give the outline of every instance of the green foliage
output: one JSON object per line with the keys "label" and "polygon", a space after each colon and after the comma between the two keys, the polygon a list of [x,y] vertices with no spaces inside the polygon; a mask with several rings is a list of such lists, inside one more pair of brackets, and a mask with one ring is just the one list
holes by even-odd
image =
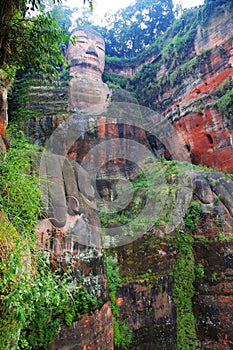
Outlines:
{"label": "green foliage", "polygon": [[116,258],[110,255],[105,254],[106,264],[106,269],[108,282],[109,292],[110,299],[113,319],[114,333],[114,345],[122,350],[126,350],[132,341],[132,334],[129,330],[125,320],[119,320],[119,307],[116,302],[116,293],[117,289],[121,284],[121,279],[119,273],[119,268],[118,263]]}
{"label": "green foliage", "polygon": [[127,85],[127,80],[126,78],[121,76],[114,73],[108,72],[104,72],[103,77],[103,81],[107,83],[110,88],[114,88],[113,87],[125,89]]}
{"label": "green foliage", "polygon": [[[46,14],[40,6],[40,0],[33,0],[28,3],[25,1],[11,0],[2,4],[0,12],[0,24],[3,29],[0,33],[0,68],[8,72],[10,67],[23,69],[30,64],[36,71],[40,71],[46,74],[53,75],[64,61],[64,57],[61,53],[61,48],[69,38],[68,32],[61,26],[57,22],[48,11]],[[30,15],[28,11],[28,4],[31,4]]]}
{"label": "green foliage", "polygon": [[39,180],[32,171],[35,157],[33,161],[33,152],[35,152],[35,148],[27,142],[23,133],[19,132],[12,138],[10,150],[6,153],[3,156],[0,160],[1,195],[0,200],[0,209],[6,213],[17,231],[23,234],[31,234],[34,232],[37,219],[40,213],[40,204],[41,198],[39,186]]}
{"label": "green foliage", "polygon": [[193,232],[198,223],[200,219],[201,211],[202,213],[202,208],[200,204],[198,202],[194,201],[192,202],[191,202],[187,211],[186,218],[186,227],[192,232]]}
{"label": "green foliage", "polygon": [[[8,97],[9,105],[9,122],[17,124],[17,129],[22,130],[26,133],[27,129],[28,122],[31,117],[42,117],[46,112],[44,109],[44,104],[39,103],[35,109],[28,109],[31,102],[35,103],[34,99],[40,99],[40,93],[38,92],[37,96],[30,97],[30,93],[33,88],[37,88],[40,92],[45,86],[48,91],[52,91],[54,96],[48,97],[53,99],[58,89],[62,89],[61,86],[63,87],[63,91],[67,90],[65,85],[66,85],[70,79],[69,71],[65,69],[58,72],[55,79],[52,80],[48,79],[42,78],[40,74],[34,72],[34,69],[28,68],[29,69],[21,70],[17,71],[14,81],[13,86]],[[60,96],[60,100],[64,97]],[[45,102],[46,104],[46,97]]]}
{"label": "green foliage", "polygon": [[[183,88],[189,78],[202,70],[203,64],[207,62],[210,58],[211,50],[208,50],[196,56],[193,49],[198,26],[202,23],[206,27],[207,20],[215,13],[220,13],[226,9],[231,11],[232,1],[218,1],[214,5],[212,1],[205,3],[203,7],[189,9],[184,11],[181,17],[173,21],[164,34],[154,38],[148,47],[144,47],[143,51],[132,57],[131,60],[124,59],[120,60],[116,57],[106,59],[107,63],[119,68],[129,66],[133,69],[142,64],[142,69],[136,73],[132,79],[128,82],[127,89],[135,93],[139,103],[159,111],[165,108],[160,101],[159,96],[170,88],[176,87],[177,91]],[[222,114],[229,118],[232,118],[232,86],[223,92],[219,91],[214,101],[214,105],[220,110]],[[224,49],[219,46],[220,55],[225,55]],[[166,69],[166,74],[161,75],[161,70]],[[146,60],[149,60],[150,64],[143,64]],[[211,98],[215,98],[214,93],[211,93]],[[213,103],[208,101],[210,107]],[[201,105],[199,110],[201,113]]]}
{"label": "green foliage", "polygon": [[[82,284],[77,282],[75,284],[71,282],[71,276],[69,273],[61,275],[59,272],[54,273],[45,265],[41,259],[39,265],[35,266],[36,270],[35,273],[31,268],[31,275],[27,273],[23,273],[19,258],[23,256],[23,251],[20,256],[14,249],[15,254],[8,263],[7,269],[1,264],[1,269],[5,278],[1,279],[0,289],[1,293],[1,307],[4,311],[4,315],[8,320],[8,325],[1,324],[4,330],[4,337],[0,337],[1,348],[5,348],[9,336],[9,332],[17,333],[18,340],[14,335],[14,342],[17,343],[19,348],[30,349],[36,347],[47,347],[57,332],[63,318],[67,325],[71,325],[74,317],[87,312],[96,308],[98,304],[95,296],[89,294]],[[36,254],[32,257],[37,261],[34,264],[39,262],[40,256]],[[20,279],[17,282],[17,275],[21,273]],[[29,255],[22,258],[26,259],[30,258]],[[13,323],[14,327],[10,327]]]}
{"label": "green foliage", "polygon": [[[152,63],[143,65],[142,69],[130,80],[130,88],[136,92],[136,96],[141,104],[154,108],[159,109],[160,107],[157,101],[159,100],[158,96],[164,91],[175,85],[181,85],[189,76],[194,74],[195,70],[200,63],[198,61],[195,57],[193,50],[194,42],[197,31],[198,17],[198,9],[191,9],[185,12],[181,18],[175,20],[163,35],[159,36],[149,48],[143,53],[144,57],[153,58]],[[166,67],[166,74],[157,76],[157,73],[161,71],[161,66],[163,70]],[[154,107],[152,101],[156,101]],[[141,56],[137,58],[141,61]]]}
{"label": "green foliage", "polygon": [[192,252],[192,248],[193,240],[192,236],[190,232],[184,232],[177,230],[177,235],[176,244],[178,252],[177,256],[177,260],[174,271],[174,285],[173,294],[174,302],[176,306],[177,318],[177,348],[180,350],[187,350],[196,349],[197,341],[195,329],[195,323],[194,316],[192,310],[192,298],[194,295],[194,290],[193,283],[195,279],[194,258]]}
{"label": "green foliage", "polygon": [[117,321],[119,320],[113,319],[114,333],[114,343],[115,347],[120,349],[125,350],[129,349],[130,344],[132,341],[132,336],[131,332],[130,332],[125,320]]}
{"label": "green foliage", "polygon": [[[201,213],[201,207],[199,203],[193,201],[191,202],[186,215],[186,226],[188,230],[185,232],[177,230],[176,235],[177,261],[174,270],[174,283],[173,296],[177,314],[177,346],[178,350],[187,350],[196,349],[197,343],[197,339],[195,327],[195,321],[192,309],[192,299],[195,292],[193,284],[195,279],[195,264],[192,250],[194,241],[192,234],[199,221]],[[200,263],[196,268],[196,271],[200,278],[204,277],[204,271],[203,267]]]}
{"label": "green foliage", "polygon": [[[126,234],[137,235],[137,232],[145,232],[154,225],[158,226],[163,225],[170,219],[169,215],[173,213],[174,207],[176,190],[179,186],[179,174],[184,174],[188,171],[195,169],[200,170],[210,170],[210,169],[200,166],[193,165],[187,162],[169,161],[163,158],[158,161],[152,163],[148,163],[143,172],[137,174],[130,182],[131,189],[133,190],[133,197],[130,203],[125,208],[109,212],[102,210],[99,214],[100,219],[103,229],[120,226]],[[201,211],[201,207],[197,202],[193,202],[190,207],[187,216],[187,225],[193,226],[195,225],[195,221],[200,219],[194,215]],[[152,215],[144,216],[141,215],[147,200],[157,204],[156,205]],[[128,184],[125,184],[118,193],[119,195],[129,192]],[[171,183],[169,182],[171,178],[173,179]]]}
{"label": "green foliage", "polygon": [[5,87],[10,88],[14,80],[14,79],[16,72],[16,68],[12,66],[6,66],[8,67],[4,67],[4,69],[1,69],[0,67],[0,86],[1,86]]}
{"label": "green foliage", "polygon": [[221,198],[221,195],[216,195],[214,199],[214,205],[218,205]]}
{"label": "green foliage", "polygon": [[52,273],[49,268],[46,269],[42,266],[30,283],[30,287],[28,293],[21,293],[25,297],[21,302],[25,313],[25,302],[30,308],[30,314],[25,317],[26,321],[21,333],[20,342],[27,341],[29,345],[33,347],[46,346],[52,341],[53,336],[57,333],[58,329],[61,324],[61,319],[64,318],[67,325],[71,325],[74,317],[94,309],[97,307],[97,302],[96,298],[88,293],[84,286],[77,282],[75,284],[71,282],[71,276],[69,273],[61,275],[60,273]]}
{"label": "green foliage", "polygon": [[132,5],[130,5],[114,14],[106,17],[107,24],[106,28],[101,29],[106,42],[106,53],[111,56],[126,57],[133,57],[154,41],[154,39],[166,30],[172,22],[174,18],[173,8],[173,4],[171,0],[167,0],[163,1],[159,0],[154,1],[150,0],[138,0]]}
{"label": "green foliage", "polygon": [[231,0],[205,0],[204,2],[204,6],[201,12],[200,11],[200,16],[201,24],[203,25],[207,25],[209,20],[214,13],[219,14],[225,10],[226,8],[229,10],[231,10],[233,8],[233,4]]}
{"label": "green foliage", "polygon": [[200,262],[196,267],[195,270],[196,268],[196,273],[199,278],[203,278],[205,276],[204,267]]}
{"label": "green foliage", "polygon": [[68,8],[64,8],[61,6],[54,6],[52,9],[51,14],[56,20],[59,26],[63,28],[64,30],[68,31],[72,24],[71,18],[72,14],[72,10]]}
{"label": "green foliage", "polygon": [[217,280],[217,276],[216,272],[213,272],[211,278],[212,282],[218,281]]}
{"label": "green foliage", "polygon": [[[73,16],[75,16],[76,27],[77,26],[92,26],[94,30],[94,18],[93,13],[91,9],[85,6],[81,6],[83,7],[75,8],[75,12]],[[98,32],[98,29],[97,30]]]}
{"label": "green foliage", "polygon": [[[16,120],[18,124],[22,121],[26,126],[29,119],[29,118],[36,115],[35,111],[29,110],[26,107],[27,100],[27,96],[32,84],[33,79],[33,75],[32,72],[28,71],[29,72],[18,71],[15,78],[13,88],[8,99],[9,103],[9,112],[10,122],[16,122]],[[22,130],[22,126],[21,124],[21,128]]]}
{"label": "green foliage", "polygon": [[224,116],[228,118],[229,119],[233,120],[233,91],[232,89],[228,89],[222,97],[218,99],[217,107],[220,112]]}
{"label": "green foliage", "polygon": [[116,292],[117,286],[118,288],[121,284],[121,279],[119,275],[119,268],[118,264],[117,259],[111,256],[108,256],[106,253],[105,255],[106,265],[106,269],[108,281],[108,287],[110,292]]}

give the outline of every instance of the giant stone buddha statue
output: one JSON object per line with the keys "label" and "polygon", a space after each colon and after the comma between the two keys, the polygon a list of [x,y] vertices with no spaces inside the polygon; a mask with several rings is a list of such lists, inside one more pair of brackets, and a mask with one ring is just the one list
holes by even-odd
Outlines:
{"label": "giant stone buddha statue", "polygon": [[70,85],[70,106],[71,110],[80,110],[95,113],[102,110],[108,101],[110,96],[110,91],[107,86],[102,80],[102,75],[104,70],[105,60],[105,42],[101,35],[93,29],[86,27],[79,27],[72,32],[71,37],[75,43],[70,42],[67,52],[67,58],[70,62],[70,72],[71,76]]}

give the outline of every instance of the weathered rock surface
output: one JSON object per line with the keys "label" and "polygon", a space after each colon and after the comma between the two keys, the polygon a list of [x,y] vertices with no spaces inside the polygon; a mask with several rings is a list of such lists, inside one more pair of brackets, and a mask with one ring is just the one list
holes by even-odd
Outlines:
{"label": "weathered rock surface", "polygon": [[77,321],[73,322],[72,327],[64,327],[61,329],[54,342],[47,350],[76,350],[80,349],[91,350],[113,350],[113,334],[112,315],[110,306],[108,302],[99,309],[95,310],[92,314],[88,315],[84,315],[80,317]]}
{"label": "weathered rock surface", "polygon": [[[201,164],[230,172],[233,170],[233,158],[232,137],[233,131],[232,120],[233,110],[231,101],[225,114],[218,108],[219,100],[225,96],[227,90],[232,91],[231,83],[233,75],[233,64],[232,36],[233,24],[232,9],[224,5],[216,10],[212,7],[212,11],[204,25],[199,24],[195,39],[189,49],[185,45],[183,49],[188,54],[181,61],[179,50],[169,53],[175,57],[168,57],[158,54],[153,58],[153,51],[150,58],[144,58],[144,63],[152,62],[150,67],[154,67],[154,74],[152,68],[148,70],[148,74],[143,72],[141,82],[139,73],[142,66],[141,58],[136,62],[130,72],[132,78],[138,71],[135,89],[141,103],[151,107],[162,115],[166,119],[170,120],[170,125],[176,129],[181,137],[174,144],[175,149],[186,146],[190,154],[190,158],[194,164]],[[106,69],[129,77],[129,68],[123,69],[109,63]],[[173,155],[173,159],[180,159],[176,151]],[[227,89],[226,84],[230,84]],[[223,87],[225,83],[225,91]]]}
{"label": "weathered rock surface", "polygon": [[[195,282],[195,296],[193,300],[193,310],[197,327],[197,337],[199,345],[206,349],[232,349],[232,341],[233,301],[232,289],[233,277],[232,273],[233,263],[232,247],[233,237],[233,217],[231,209],[233,196],[232,189],[233,182],[224,175],[218,173],[194,170],[191,174],[193,187],[193,199],[202,205],[202,212],[200,220],[193,234],[194,241],[193,250],[196,266],[202,264],[204,271],[204,276],[200,277],[197,272]],[[132,243],[112,250],[118,259],[122,281],[122,286],[117,289],[117,302],[120,308],[120,315],[127,323],[129,327],[134,333],[133,343],[130,348],[139,350],[172,349],[177,349],[176,309],[173,298],[174,278],[174,270],[178,253],[175,247],[175,230],[168,235],[164,235],[163,226],[155,227],[151,231]],[[174,206],[178,205],[177,201]]]}
{"label": "weathered rock surface", "polygon": [[[160,101],[169,99],[173,103],[164,110],[164,117],[171,117],[174,122],[174,126],[178,132],[182,135],[184,142],[189,149],[191,159],[194,164],[201,164],[232,172],[233,166],[233,159],[232,136],[233,130],[231,120],[227,119],[219,110],[214,107],[213,101],[217,101],[216,95],[221,97],[221,93],[218,95],[217,91],[220,85],[232,79],[233,75],[232,60],[232,39],[229,34],[233,29],[233,19],[231,13],[226,13],[214,16],[204,31],[204,38],[201,34],[202,28],[199,28],[195,41],[195,51],[197,56],[206,49],[210,50],[208,56],[200,66],[193,76],[174,84],[173,90],[167,91],[159,98]],[[230,115],[233,112],[231,107]]]}

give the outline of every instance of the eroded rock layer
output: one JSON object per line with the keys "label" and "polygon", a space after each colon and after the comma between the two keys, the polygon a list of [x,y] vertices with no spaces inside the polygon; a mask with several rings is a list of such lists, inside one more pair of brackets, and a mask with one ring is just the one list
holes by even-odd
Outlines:
{"label": "eroded rock layer", "polygon": [[[194,257],[195,273],[194,287],[195,291],[192,300],[192,311],[195,319],[197,343],[205,349],[232,349],[232,324],[233,318],[232,289],[233,277],[232,273],[233,263],[232,237],[233,223],[232,206],[233,182],[219,173],[193,171],[193,194],[192,199],[201,205],[201,216],[193,232],[192,253]],[[177,248],[177,231],[172,232],[169,236],[164,235],[164,226],[160,223],[147,234],[130,244],[114,249],[113,253],[118,259],[122,281],[122,286],[117,289],[117,302],[119,306],[121,319],[125,319],[130,329],[134,332],[133,344],[131,348],[139,350],[146,349],[150,350],[161,349],[178,349],[177,338],[180,325],[176,310],[179,308],[174,297],[174,284],[178,278],[175,273],[180,252]],[[187,236],[190,223],[186,222],[184,229]],[[179,205],[177,200],[175,207]]]}
{"label": "eroded rock layer", "polygon": [[[215,7],[207,5],[205,10],[197,9],[182,19],[180,25],[177,26],[177,32],[169,33],[164,38],[163,52],[153,55],[153,49],[145,56],[144,63],[149,63],[143,67],[141,58],[133,63],[129,82],[136,93],[140,103],[157,111],[166,119],[170,120],[170,125],[176,129],[183,138],[174,143],[174,148],[178,148],[186,145],[191,159],[194,164],[201,164],[221,170],[232,172],[233,166],[232,136],[233,130],[232,122],[233,108],[232,92],[233,62],[233,45],[232,36],[233,26],[232,7],[231,2]],[[108,63],[107,70],[129,77],[129,68],[119,67],[113,63]],[[208,17],[204,11],[209,11]],[[205,18],[202,23],[199,18]]]}

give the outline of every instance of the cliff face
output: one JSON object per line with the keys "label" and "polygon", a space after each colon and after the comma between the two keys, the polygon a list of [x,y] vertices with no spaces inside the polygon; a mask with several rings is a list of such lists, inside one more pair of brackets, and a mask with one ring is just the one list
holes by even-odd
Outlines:
{"label": "cliff face", "polygon": [[[127,323],[130,329],[134,331],[132,349],[175,349],[180,348],[176,341],[181,337],[179,333],[182,326],[182,317],[188,318],[192,312],[196,326],[196,339],[199,346],[205,349],[232,349],[233,344],[231,323],[233,319],[232,288],[232,239],[233,215],[226,194],[231,192],[233,188],[233,183],[217,173],[193,172],[193,186],[194,190],[192,199],[201,205],[201,213],[197,224],[193,231],[191,249],[194,259],[193,263],[195,275],[194,280],[194,293],[188,289],[188,281],[179,281],[179,293],[184,299],[185,304],[190,303],[182,293],[186,289],[191,302],[191,311],[181,309],[175,296],[179,276],[183,276],[182,265],[177,267],[182,254],[177,239],[177,232],[171,232],[169,236],[163,234],[164,230],[161,223],[155,227],[148,233],[133,243],[114,249],[112,253],[116,255],[118,259],[122,281],[122,286],[117,289],[117,300],[120,310],[120,315]],[[188,263],[185,259],[188,251],[187,245],[182,257],[184,271],[188,269]],[[184,232],[187,240],[189,224],[186,217]],[[188,333],[189,325],[186,321],[184,330]],[[186,278],[192,279],[190,271]],[[195,226],[193,217],[191,225]],[[179,206],[178,201],[175,206]]]}
{"label": "cliff face", "polygon": [[[123,285],[117,290],[117,302],[120,308],[120,316],[125,319],[130,329],[134,331],[133,349],[148,349],[153,350],[158,349],[177,349],[177,325],[176,308],[172,297],[174,289],[174,280],[172,276],[175,266],[175,260],[177,253],[173,246],[166,241],[161,239],[154,243],[154,239],[149,236],[136,244],[127,246],[117,252],[120,263],[121,273],[125,278]],[[195,289],[195,294],[192,305],[197,328],[196,329],[198,344],[206,349],[232,349],[232,329],[231,325],[233,317],[232,300],[232,242],[219,242],[212,232],[206,230],[202,237],[206,242],[200,243],[197,236],[193,252],[195,256],[196,266],[203,266],[205,276],[201,278],[196,274]],[[142,251],[142,247],[146,247],[150,244],[150,250]],[[141,265],[143,260],[145,269],[136,268]],[[210,216],[204,216],[204,221],[211,220]],[[212,236],[208,244],[207,242],[209,232]]]}
{"label": "cliff face", "polygon": [[[201,164],[230,172],[233,168],[232,131],[233,99],[232,95],[233,57],[232,43],[233,20],[231,6],[227,4],[211,10],[201,25],[201,10],[192,13],[194,25],[190,22],[182,33],[182,27],[188,19],[184,17],[180,25],[181,30],[173,33],[164,38],[163,52],[153,56],[153,50],[143,62],[151,62],[143,67],[140,61],[132,68],[129,82],[136,93],[140,103],[148,106],[159,112],[164,118],[169,120],[182,137],[184,141],[178,140],[173,147],[186,146],[190,154],[190,158],[194,164]],[[122,69],[109,63],[108,70],[128,77],[129,68]]]}
{"label": "cliff face", "polygon": [[106,303],[101,308],[96,310],[90,315],[87,314],[80,317],[80,319],[73,323],[71,327],[63,327],[60,331],[54,342],[47,350],[65,349],[74,350],[80,349],[105,350],[113,350],[113,335],[112,316],[110,304]]}
{"label": "cliff face", "polygon": [[[200,26],[195,41],[195,51],[197,55],[206,50],[209,50],[209,56],[203,64],[201,74],[199,81],[190,81],[192,88],[186,93],[179,97],[164,113],[171,113],[174,120],[174,126],[182,134],[184,141],[190,148],[190,156],[194,164],[203,164],[209,167],[215,167],[221,170],[226,170],[231,173],[233,168],[232,137],[232,122],[231,118],[232,112],[232,103],[229,107],[229,112],[227,116],[222,113],[217,106],[218,100],[223,96],[218,88],[231,81],[233,74],[232,62],[233,58],[232,53],[232,38],[228,38],[228,34],[223,37],[223,32],[230,33],[233,29],[233,21],[229,14],[224,13],[219,16],[212,18],[209,25],[202,35]],[[229,91],[232,88],[230,84]]]}

